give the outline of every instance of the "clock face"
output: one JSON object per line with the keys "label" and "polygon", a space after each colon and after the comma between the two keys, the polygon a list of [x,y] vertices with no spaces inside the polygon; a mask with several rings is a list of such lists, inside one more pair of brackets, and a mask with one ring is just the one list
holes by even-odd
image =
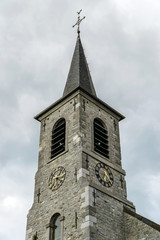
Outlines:
{"label": "clock face", "polygon": [[63,183],[65,179],[66,173],[65,168],[64,168],[60,166],[61,167],[56,168],[51,174],[49,178],[48,184],[49,188],[53,191],[58,189]]}
{"label": "clock face", "polygon": [[106,187],[110,187],[112,186],[114,181],[112,172],[111,171],[109,167],[103,163],[98,163],[95,168],[95,173],[99,181],[102,185]]}

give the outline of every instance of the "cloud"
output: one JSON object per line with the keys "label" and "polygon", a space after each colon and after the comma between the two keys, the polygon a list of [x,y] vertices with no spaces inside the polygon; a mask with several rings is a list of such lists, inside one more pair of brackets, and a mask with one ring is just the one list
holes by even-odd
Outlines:
{"label": "cloud", "polygon": [[159,178],[160,134],[159,119],[160,83],[159,79],[160,71],[159,42],[160,38],[159,29],[159,17],[160,4],[158,0],[153,1],[147,0],[137,1],[125,0],[99,1],[95,0],[89,1],[83,0],[79,2],[71,0],[67,1],[49,0],[43,1],[1,0],[0,7],[0,105],[1,112],[0,125],[1,138],[0,143],[0,223],[0,239],[11,240],[10,232],[14,232],[16,240],[24,239],[26,215],[33,201],[34,174],[37,168],[39,133],[39,123],[32,119],[35,115],[61,97],[67,77],[76,39],[76,29],[72,29],[72,25],[76,22],[78,9],[83,9],[82,15],[87,17],[81,25],[81,37],[98,97],[106,102],[126,116],[120,125],[122,153],[122,164],[127,173],[128,199],[134,202],[139,213],[159,222],[159,196],[158,192],[160,179]]}
{"label": "cloud", "polygon": [[2,151],[4,146],[7,142],[12,142],[11,144],[13,145],[19,141],[20,141],[20,144],[24,143],[25,144],[31,142],[34,133],[31,127],[32,126],[33,127],[34,126],[33,121],[33,116],[37,114],[38,109],[40,109],[40,106],[46,105],[46,103],[36,91],[34,91],[30,93],[23,93],[23,94],[19,96],[18,95],[16,100],[13,105],[7,106],[1,102],[0,107],[4,114],[2,115],[1,120],[0,130],[1,132],[1,144],[0,151]]}
{"label": "cloud", "polygon": [[[158,222],[160,222],[160,217],[155,213],[160,211],[160,195],[159,191],[156,190],[159,189],[160,189],[160,174],[158,173],[154,175],[152,175],[150,176],[149,183],[149,187],[147,188],[148,192],[147,190],[148,197],[150,201],[151,205],[149,209],[148,207],[148,215],[153,218]],[[148,176],[146,180],[146,181],[148,180]],[[154,213],[153,211],[154,208]]]}
{"label": "cloud", "polygon": [[[25,224],[27,213],[31,205],[31,200],[33,199],[33,183],[28,179],[33,179],[35,168],[33,164],[28,167],[23,163],[20,162],[19,159],[15,159],[13,158],[11,163],[6,164],[6,166],[1,165],[0,186],[1,191],[0,194],[0,227],[1,225],[0,232],[0,239],[5,239],[7,240],[11,238],[11,232],[14,233],[14,238],[19,239],[24,236],[25,228]],[[9,229],[11,231],[8,231],[8,227]],[[30,189],[32,193],[31,195]]]}
{"label": "cloud", "polygon": [[[160,218],[157,212],[159,212],[160,208],[160,194],[158,190],[160,186],[160,174],[155,172],[152,169],[148,170],[149,169],[142,171],[142,170],[135,172],[131,182],[130,187],[133,191],[134,192],[130,193],[131,196],[133,201],[138,203],[138,199],[139,197],[144,200],[140,202],[136,206],[137,212],[142,215],[153,221],[158,223],[160,222]],[[148,204],[143,204],[146,203]]]}

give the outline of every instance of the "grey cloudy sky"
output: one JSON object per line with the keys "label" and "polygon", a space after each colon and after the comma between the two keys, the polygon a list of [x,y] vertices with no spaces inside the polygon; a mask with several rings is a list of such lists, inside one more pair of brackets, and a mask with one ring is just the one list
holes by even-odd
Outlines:
{"label": "grey cloudy sky", "polygon": [[122,113],[127,118],[120,123],[122,155],[122,163],[127,175],[128,199],[134,202],[138,213],[160,224],[160,126],[159,122],[160,116],[160,78],[160,0],[91,0],[83,0],[79,1],[71,0],[27,0],[0,0],[0,109],[1,113],[0,122],[0,132],[1,136],[0,145],[0,240],[21,240],[25,238],[26,216],[33,200],[34,182],[34,175],[37,169],[39,137],[39,123],[32,119],[35,115],[61,97],[68,72],[76,40],[76,30],[71,27],[75,22],[77,17],[76,13],[81,7],[86,18],[81,25],[81,36],[82,42],[98,97]]}

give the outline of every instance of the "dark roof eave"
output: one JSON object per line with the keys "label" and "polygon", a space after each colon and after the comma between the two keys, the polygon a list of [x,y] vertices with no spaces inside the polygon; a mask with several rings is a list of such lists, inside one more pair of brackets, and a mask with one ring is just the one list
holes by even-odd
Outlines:
{"label": "dark roof eave", "polygon": [[63,97],[62,97],[58,100],[45,109],[34,117],[34,119],[38,120],[39,121],[40,121],[39,118],[48,111],[54,107],[68,97],[78,90],[81,90],[82,91],[97,101],[114,113],[120,118],[119,121],[124,119],[126,117],[124,116],[104,102],[97,97],[91,94],[90,94],[86,91],[80,87],[78,87],[75,89],[67,95]]}

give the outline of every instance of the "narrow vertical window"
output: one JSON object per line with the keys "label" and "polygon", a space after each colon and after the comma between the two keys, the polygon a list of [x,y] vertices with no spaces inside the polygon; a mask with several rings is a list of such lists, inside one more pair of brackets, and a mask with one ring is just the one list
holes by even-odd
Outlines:
{"label": "narrow vertical window", "polygon": [[50,222],[50,240],[61,240],[62,238],[61,229],[61,225],[60,216],[61,218],[60,214],[56,213],[58,214],[53,215]]}
{"label": "narrow vertical window", "polygon": [[95,151],[104,156],[105,157],[109,158],[108,140],[108,133],[105,125],[102,120],[101,120],[97,118],[95,118],[94,121],[94,151]]}
{"label": "narrow vertical window", "polygon": [[56,220],[54,226],[54,238],[52,239],[57,240],[61,240],[61,228],[60,215],[56,218]]}
{"label": "narrow vertical window", "polygon": [[59,120],[55,123],[55,124],[52,131],[52,135],[51,148],[51,158],[53,158],[58,155],[64,151],[65,151],[65,139],[66,127],[66,123],[64,118],[63,118]]}

